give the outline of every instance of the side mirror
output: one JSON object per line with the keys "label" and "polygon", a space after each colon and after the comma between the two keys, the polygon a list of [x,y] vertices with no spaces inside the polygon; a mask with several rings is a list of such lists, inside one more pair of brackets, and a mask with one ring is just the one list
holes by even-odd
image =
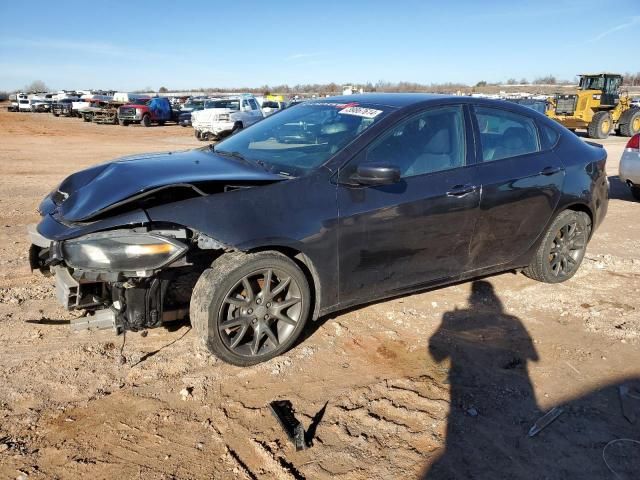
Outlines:
{"label": "side mirror", "polygon": [[351,176],[350,180],[362,185],[387,185],[396,183],[400,181],[400,171],[398,167],[392,165],[382,164],[364,164],[358,166],[356,174]]}

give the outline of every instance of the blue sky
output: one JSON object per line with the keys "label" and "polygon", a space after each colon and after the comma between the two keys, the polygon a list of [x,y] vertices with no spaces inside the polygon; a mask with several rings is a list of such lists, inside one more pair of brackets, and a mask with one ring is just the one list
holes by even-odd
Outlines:
{"label": "blue sky", "polygon": [[640,63],[640,0],[509,0],[335,1],[273,0],[269,2],[233,0],[185,1],[166,0],[117,2],[57,1],[32,0],[28,3],[0,0],[0,90],[15,90],[39,78],[52,88],[109,88],[124,90],[164,86],[174,89],[205,87],[232,87],[325,82],[350,83],[405,80],[419,83],[503,81],[511,77],[531,79],[548,74],[567,80],[584,71],[639,71]]}

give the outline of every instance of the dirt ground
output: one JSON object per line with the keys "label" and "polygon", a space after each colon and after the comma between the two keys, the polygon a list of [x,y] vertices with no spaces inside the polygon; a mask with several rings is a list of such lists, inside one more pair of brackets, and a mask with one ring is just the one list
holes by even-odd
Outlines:
{"label": "dirt ground", "polygon": [[[640,443],[615,439],[640,439],[640,423],[632,424],[623,417],[617,387],[627,381],[635,398],[640,394],[640,308],[640,206],[617,179],[618,162],[626,140],[614,136],[603,142],[608,152],[612,190],[608,216],[592,240],[581,270],[570,282],[555,286],[537,283],[519,274],[509,273],[369,305],[320,320],[310,328],[306,339],[286,355],[252,368],[228,366],[194,348],[194,333],[187,324],[126,335],[125,364],[119,362],[123,339],[108,331],[71,333],[67,322],[79,314],[66,312],[57,304],[51,279],[29,272],[25,226],[38,221],[36,208],[41,198],[67,175],[80,168],[126,154],[201,146],[190,129],[173,126],[146,128],[95,125],[47,114],[8,113],[3,107],[0,120],[0,478],[183,479],[228,478],[321,479],[474,478],[597,479],[616,478],[605,462],[623,478],[640,478]],[[267,408],[274,399],[291,399],[298,417],[313,437],[313,447],[297,453]],[[564,409],[559,418],[533,438],[527,435],[535,421],[556,405]],[[627,396],[629,409],[640,418],[640,401]]]}

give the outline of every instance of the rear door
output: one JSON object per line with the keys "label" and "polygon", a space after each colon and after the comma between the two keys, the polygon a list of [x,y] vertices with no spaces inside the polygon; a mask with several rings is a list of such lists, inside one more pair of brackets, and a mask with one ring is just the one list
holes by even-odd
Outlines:
{"label": "rear door", "polygon": [[[467,269],[468,249],[479,202],[479,189],[473,174],[473,146],[466,134],[470,129],[470,119],[461,105],[429,108],[399,122],[352,159],[339,173],[338,191],[340,303],[345,304],[357,303],[360,299],[398,293],[405,289],[458,275]],[[349,184],[349,179],[362,163],[383,163],[399,167],[401,172],[401,181],[392,185],[368,186]]]}
{"label": "rear door", "polygon": [[562,164],[533,118],[525,114],[504,109],[475,105],[474,110],[474,126],[477,140],[477,178],[482,188],[477,226],[470,248],[470,263],[473,269],[478,269],[505,264],[514,261],[526,252],[541,233],[554,212],[560,198],[565,172]]}

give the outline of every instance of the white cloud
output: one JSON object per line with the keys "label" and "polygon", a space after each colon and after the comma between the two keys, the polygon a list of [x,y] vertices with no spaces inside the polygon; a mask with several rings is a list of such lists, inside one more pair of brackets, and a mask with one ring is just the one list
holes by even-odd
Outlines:
{"label": "white cloud", "polygon": [[93,42],[83,42],[60,39],[32,38],[0,38],[0,47],[13,48],[25,48],[36,49],[44,51],[58,50],[63,51],[123,58],[138,58],[142,55],[149,57],[164,57],[164,55],[153,52],[136,49],[128,47],[124,47],[109,43]]}
{"label": "white cloud", "polygon": [[591,39],[590,42],[596,42],[616,32],[632,27],[636,25],[640,25],[640,16],[632,16],[629,21],[618,25],[600,33]]}
{"label": "white cloud", "polygon": [[301,53],[293,54],[287,57],[287,60],[298,60],[312,58],[324,55],[323,53]]}

